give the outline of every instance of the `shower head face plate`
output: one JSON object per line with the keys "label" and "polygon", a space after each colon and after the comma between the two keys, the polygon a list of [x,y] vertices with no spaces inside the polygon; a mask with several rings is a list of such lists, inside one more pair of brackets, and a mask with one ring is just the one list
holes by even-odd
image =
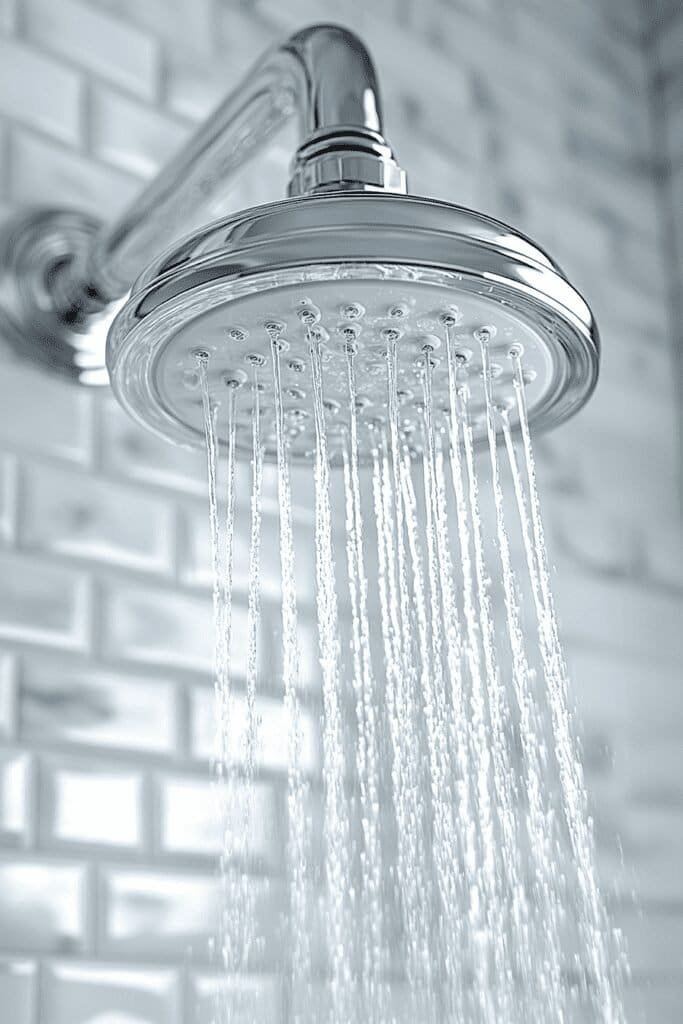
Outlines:
{"label": "shower head face plate", "polygon": [[[257,393],[266,458],[274,458],[277,450],[273,360],[276,348],[281,380],[284,429],[292,458],[308,462],[316,453],[312,350],[320,352],[328,452],[339,462],[355,411],[361,461],[368,458],[388,423],[388,358],[395,358],[400,432],[411,453],[419,458],[423,441],[426,360],[429,364],[435,430],[447,430],[451,393],[448,351],[459,387],[465,388],[475,443],[487,437],[481,337],[487,338],[493,402],[516,424],[512,353],[521,351],[528,416],[534,428],[553,426],[580,406],[593,388],[597,371],[597,336],[587,307],[547,257],[507,227],[446,204],[403,197],[344,196],[286,201],[210,228],[184,243],[144,274],[110,333],[108,360],[114,392],[136,419],[177,443],[198,447],[204,440],[204,383],[208,383],[211,405],[221,408],[233,403],[237,452],[251,457],[253,412]],[[225,442],[229,422],[219,411],[216,429]],[[349,362],[355,375],[355,403],[350,401]]]}
{"label": "shower head face plate", "polygon": [[[320,346],[329,455],[340,453],[351,416],[348,371],[349,355],[352,351],[357,389],[355,404],[361,454],[376,444],[378,431],[388,426],[388,363],[391,347],[395,346],[401,432],[416,453],[421,449],[426,358],[431,362],[435,427],[445,429],[450,400],[445,315],[459,321],[449,331],[459,384],[468,385],[475,436],[485,432],[482,356],[475,334],[484,326],[488,331],[494,401],[510,410],[514,407],[510,350],[513,345],[523,348],[528,404],[534,416],[550,404],[563,383],[555,374],[557,360],[547,342],[510,308],[494,308],[489,298],[415,269],[371,266],[349,268],[340,279],[338,267],[319,267],[306,273],[277,274],[277,281],[251,280],[254,290],[196,316],[188,327],[169,334],[166,345],[159,351],[152,371],[159,405],[199,442],[203,436],[202,357],[205,361],[212,405],[226,405],[229,389],[236,393],[236,449],[250,456],[256,380],[266,457],[276,456],[273,345],[279,353],[285,428],[292,457],[309,459],[315,452],[315,428],[311,371],[311,347]],[[227,420],[219,415],[217,425],[220,440],[226,440]]]}

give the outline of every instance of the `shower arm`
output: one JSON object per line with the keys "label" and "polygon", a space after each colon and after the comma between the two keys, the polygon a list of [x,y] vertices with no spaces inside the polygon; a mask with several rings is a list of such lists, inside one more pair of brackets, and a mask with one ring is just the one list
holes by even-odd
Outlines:
{"label": "shower arm", "polygon": [[102,330],[91,331],[111,304],[125,295],[146,265],[180,236],[211,219],[211,204],[223,196],[232,177],[261,149],[293,114],[299,113],[301,142],[295,156],[288,193],[292,196],[353,189],[406,193],[406,179],[383,136],[380,100],[374,65],[362,42],[349,30],[333,25],[315,25],[296,33],[281,45],[268,51],[173,159],[114,223],[105,227],[89,215],[73,210],[35,210],[20,216],[8,229],[0,255],[0,329],[17,351],[31,347],[33,356],[87,383],[103,365]]}

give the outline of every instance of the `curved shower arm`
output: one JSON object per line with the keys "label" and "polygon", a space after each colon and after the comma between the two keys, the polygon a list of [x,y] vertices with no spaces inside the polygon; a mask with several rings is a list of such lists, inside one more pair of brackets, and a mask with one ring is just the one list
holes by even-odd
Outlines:
{"label": "curved shower arm", "polygon": [[210,218],[207,213],[212,203],[228,190],[233,177],[252,155],[261,150],[296,109],[300,86],[296,68],[287,49],[278,49],[270,53],[265,63],[252,69],[241,84],[220,106],[112,225],[104,227],[94,243],[90,263],[91,284],[95,293],[107,301],[123,295],[144,266],[174,241]]}
{"label": "curved shower arm", "polygon": [[[96,239],[91,256],[89,284],[93,292],[107,301],[121,296],[148,262],[184,233],[200,226],[207,218],[207,208],[226,188],[232,176],[253,156],[294,113],[299,113],[302,145],[297,154],[290,194],[300,194],[325,188],[373,187],[405,192],[405,181],[382,137],[380,96],[375,71],[367,49],[353,33],[337,26],[321,25],[304,29],[264,55],[165,169],[151,182],[123,215]],[[337,172],[331,177],[323,172],[330,168]]]}
{"label": "curved shower arm", "polygon": [[314,25],[295,34],[281,45],[267,52],[182,149],[117,220],[107,227],[79,210],[40,209],[21,214],[7,226],[0,241],[0,333],[14,349],[83,382],[102,382],[104,361],[102,318],[110,304],[124,296],[145,266],[178,238],[213,218],[217,199],[225,194],[235,173],[270,140],[287,119],[299,112],[301,144],[295,156],[289,195],[302,195],[346,189],[406,192],[406,178],[382,135],[381,106],[374,67],[364,44],[349,30],[333,25]]}

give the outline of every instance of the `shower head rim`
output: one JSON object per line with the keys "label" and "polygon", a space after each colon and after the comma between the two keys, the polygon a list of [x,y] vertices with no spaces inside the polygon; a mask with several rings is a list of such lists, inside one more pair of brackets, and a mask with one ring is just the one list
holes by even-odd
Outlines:
{"label": "shower head rim", "polygon": [[296,196],[244,209],[211,222],[186,234],[164,250],[146,267],[133,283],[132,294],[141,293],[170,273],[181,273],[190,261],[224,252],[243,249],[245,245],[289,237],[301,231],[303,214],[310,221],[315,221],[315,229],[321,233],[342,229],[351,230],[350,216],[355,205],[365,224],[370,212],[375,212],[377,226],[394,221],[396,226],[404,229],[411,237],[414,230],[425,229],[425,216],[438,215],[442,220],[441,226],[430,225],[429,230],[443,235],[464,238],[476,243],[495,245],[503,251],[530,261],[553,271],[566,281],[566,276],[555,260],[531,237],[499,219],[467,207],[431,197],[403,194],[346,190],[306,196]]}
{"label": "shower head rim", "polygon": [[[564,313],[570,316],[600,356],[599,333],[589,306],[555,262],[533,240],[502,222],[475,211],[439,200],[414,196],[360,192],[340,192],[308,197],[295,197],[245,210],[199,229],[165,251],[140,275],[132,287],[130,299],[113,322],[107,345],[107,366],[111,372],[121,340],[134,323],[154,313],[167,299],[213,280],[229,280],[262,271],[323,263],[370,263],[426,266],[468,275],[479,258],[481,262],[480,273],[525,286],[524,275],[536,274],[533,290],[539,301],[557,305],[558,285],[563,295]],[[401,246],[389,253],[376,248],[377,232],[382,232],[385,240],[390,229],[392,242]],[[425,216],[437,213],[444,223],[425,227]],[[422,255],[415,255],[416,239],[423,245]],[[467,254],[458,262],[455,245]],[[357,222],[350,219],[355,210],[362,219]]]}
{"label": "shower head rim", "polygon": [[[107,362],[115,395],[133,417],[156,433],[191,448],[202,444],[198,433],[166,413],[155,379],[163,331],[191,329],[200,313],[230,302],[231,290],[254,286],[276,271],[311,271],[323,266],[367,267],[433,272],[459,279],[464,289],[485,286],[503,306],[507,296],[520,303],[526,317],[534,327],[558,324],[554,344],[570,373],[543,417],[533,415],[535,429],[546,429],[566,419],[585,403],[596,385],[599,360],[599,335],[589,307],[552,260],[526,237],[494,219],[438,200],[348,192],[283,201],[240,213],[195,232],[162,255],[137,280],[130,299],[112,325],[107,347]],[[148,354],[140,355],[150,336],[155,339]]]}

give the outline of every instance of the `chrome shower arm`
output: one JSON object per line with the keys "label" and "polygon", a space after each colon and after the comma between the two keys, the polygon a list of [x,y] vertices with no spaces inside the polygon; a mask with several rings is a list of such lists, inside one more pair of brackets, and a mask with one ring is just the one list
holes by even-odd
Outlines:
{"label": "chrome shower arm", "polygon": [[210,206],[229,191],[231,180],[250,158],[262,148],[295,111],[300,88],[299,76],[288,49],[281,48],[269,53],[265,62],[251,70],[237,89],[233,91],[115,222],[104,227],[94,242],[90,266],[91,283],[96,294],[106,301],[123,295],[144,266],[175,240],[211,219]]}
{"label": "chrome shower arm", "polygon": [[289,195],[355,189],[405,193],[406,180],[382,134],[380,96],[373,64],[363,43],[349,30],[333,25],[315,25],[300,31],[265,55],[171,161],[114,224],[102,226],[86,214],[71,210],[38,210],[19,216],[7,229],[0,245],[0,331],[18,353],[27,354],[81,381],[100,380],[103,364],[102,328],[93,330],[110,304],[127,293],[134,280],[150,261],[182,235],[214,217],[216,200],[225,194],[232,176],[271,139],[275,132],[295,113],[299,114],[301,143],[295,157]]}
{"label": "chrome shower arm", "polygon": [[405,192],[405,179],[383,139],[379,91],[374,66],[362,42],[351,32],[336,26],[320,25],[302,30],[264,56],[181,150],[116,223],[105,229],[95,243],[92,255],[90,285],[103,299],[110,300],[124,294],[147,263],[181,235],[211,219],[210,203],[225,192],[232,176],[263,147],[290,116],[298,113],[302,145],[296,156],[290,194],[301,194],[326,188],[376,188]]}

